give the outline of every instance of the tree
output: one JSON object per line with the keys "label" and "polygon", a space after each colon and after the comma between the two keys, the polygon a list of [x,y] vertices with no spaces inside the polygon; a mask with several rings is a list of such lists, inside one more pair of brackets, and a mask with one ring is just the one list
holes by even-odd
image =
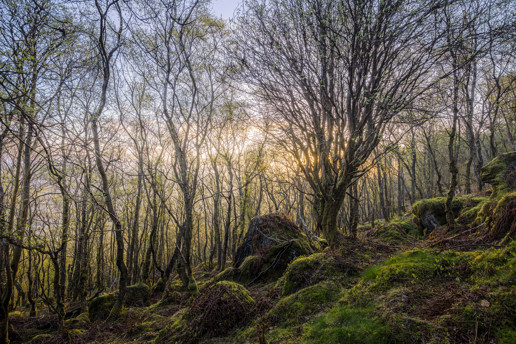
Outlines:
{"label": "tree", "polygon": [[383,135],[386,125],[394,117],[410,107],[411,103],[431,84],[430,74],[439,54],[434,48],[441,38],[433,28],[433,22],[439,20],[437,14],[444,1],[375,1],[345,0],[335,1],[319,0],[307,1],[295,0],[285,1],[273,0],[265,3],[254,1],[247,2],[234,31],[234,46],[230,52],[241,69],[240,75],[253,89],[257,98],[263,101],[269,114],[276,119],[277,138],[295,159],[315,195],[315,205],[318,217],[317,226],[332,245],[337,244],[337,217],[349,186],[364,173],[364,166]]}

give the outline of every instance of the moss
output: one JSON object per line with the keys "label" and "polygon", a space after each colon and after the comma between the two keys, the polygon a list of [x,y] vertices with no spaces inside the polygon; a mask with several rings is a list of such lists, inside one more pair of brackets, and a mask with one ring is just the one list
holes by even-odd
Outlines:
{"label": "moss", "polygon": [[293,325],[303,321],[305,317],[318,313],[328,305],[336,301],[341,296],[341,289],[338,284],[332,281],[324,281],[300,290],[293,294],[281,299],[260,321],[265,323],[276,324],[283,327]]}
{"label": "moss", "polygon": [[90,323],[89,314],[85,312],[80,314],[77,317],[69,319],[65,321],[65,327],[73,329],[83,329],[88,327]]}
{"label": "moss", "polygon": [[406,241],[412,236],[418,235],[418,227],[414,223],[411,218],[399,218],[393,220],[390,222],[383,225],[378,226],[374,231],[374,235],[381,241],[388,243],[402,243]]}
{"label": "moss", "polygon": [[400,331],[398,327],[392,327],[384,320],[377,316],[373,315],[373,308],[350,307],[345,305],[337,305],[326,314],[317,319],[314,323],[308,326],[305,336],[305,341],[312,343],[339,344],[354,343],[358,344],[362,343],[366,344],[408,343],[417,342],[417,338],[412,337],[408,334]]}
{"label": "moss", "polygon": [[512,344],[516,343],[516,329],[512,328],[508,328],[507,327],[500,329],[496,334],[496,336],[499,344]]}
{"label": "moss", "polygon": [[469,258],[472,272],[471,281],[477,288],[492,287],[499,285],[511,285],[516,279],[516,241],[512,241],[508,246],[501,248],[493,248],[481,251],[474,251],[467,254]]}
{"label": "moss", "polygon": [[299,257],[290,263],[284,275],[282,290],[282,295],[286,296],[303,288],[317,283],[321,281],[332,279],[340,279],[351,275],[355,275],[358,270],[355,266],[343,260],[325,253],[318,253],[307,256]]}
{"label": "moss", "polygon": [[132,285],[127,287],[125,302],[126,305],[132,307],[141,307],[146,306],[150,303],[151,290],[149,286],[143,283],[137,283],[139,284]]}
{"label": "moss", "polygon": [[450,251],[445,252],[440,254],[425,250],[411,250],[393,256],[388,260],[370,268],[364,271],[360,280],[351,288],[345,292],[342,302],[364,304],[370,302],[371,298],[393,288],[400,286],[405,286],[424,285],[431,281],[442,279],[453,279],[457,278],[457,271],[462,264],[466,263],[468,258]]}
{"label": "moss", "polygon": [[[413,216],[413,221],[418,227],[423,234],[424,228],[422,221],[425,214],[430,213],[434,216],[439,225],[446,225],[446,219],[445,210],[446,198],[444,197],[438,197],[436,198],[419,200],[413,204],[411,209]],[[463,196],[454,198],[452,202],[452,210],[456,219],[466,209],[468,209],[475,207],[487,199],[484,197],[479,197]]]}
{"label": "moss", "polygon": [[35,336],[30,340],[30,343],[32,344],[43,343],[49,341],[53,339],[53,335],[51,334],[39,334]]}
{"label": "moss", "polygon": [[174,314],[169,320],[169,325],[168,325],[158,333],[158,335],[153,342],[157,344],[172,343],[185,343],[185,344],[194,342],[195,338],[196,338],[194,330],[188,328],[188,322],[186,319],[190,308],[183,308]]}
{"label": "moss", "polygon": [[480,177],[483,182],[491,184],[493,188],[493,191],[491,197],[493,198],[516,188],[516,151],[499,155],[482,168]]}
{"label": "moss", "polygon": [[219,273],[214,277],[214,281],[217,282],[225,280],[232,280],[234,277],[239,271],[239,269],[237,268],[229,267]]}
{"label": "moss", "polygon": [[105,294],[97,297],[91,300],[88,304],[88,310],[89,318],[91,322],[98,321],[102,321],[107,319],[116,301],[116,297],[115,293],[108,293],[110,294]]}

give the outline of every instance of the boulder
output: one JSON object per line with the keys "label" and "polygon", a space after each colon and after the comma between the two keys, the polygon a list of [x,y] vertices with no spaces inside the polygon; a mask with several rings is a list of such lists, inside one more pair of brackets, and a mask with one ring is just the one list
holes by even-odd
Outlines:
{"label": "boulder", "polygon": [[299,227],[286,217],[278,214],[270,214],[254,218],[249,225],[249,229],[242,244],[238,248],[235,257],[233,267],[225,270],[214,279],[218,280],[231,279],[248,285],[257,282],[262,282],[274,280],[280,277],[293,259],[300,256],[312,254],[318,246],[312,243]]}
{"label": "boulder", "polygon": [[337,280],[343,283],[345,279],[351,276],[356,276],[359,270],[355,265],[345,260],[343,257],[331,255],[324,252],[313,254],[309,256],[300,257],[291,262],[284,275],[282,290],[282,295],[286,296],[296,292],[299,290],[326,280]]}
{"label": "boulder", "polygon": [[[412,205],[413,222],[418,228],[421,234],[428,234],[438,227],[446,224],[446,213],[445,211],[446,197],[438,197],[436,198],[419,200]],[[455,197],[452,202],[452,211],[456,219],[464,211],[475,207],[485,200],[485,197],[462,196],[460,197]]]}
{"label": "boulder", "polygon": [[[110,294],[105,294],[92,299],[88,304],[88,313],[90,321],[102,321],[107,319],[117,299],[117,293],[108,293]],[[140,307],[149,305],[151,291],[150,287],[143,283],[139,283],[127,287],[125,301],[125,305],[129,307]]]}
{"label": "boulder", "polygon": [[502,154],[492,160],[482,168],[480,177],[482,182],[491,184],[493,188],[492,198],[496,197],[508,191],[516,189],[516,151]]}

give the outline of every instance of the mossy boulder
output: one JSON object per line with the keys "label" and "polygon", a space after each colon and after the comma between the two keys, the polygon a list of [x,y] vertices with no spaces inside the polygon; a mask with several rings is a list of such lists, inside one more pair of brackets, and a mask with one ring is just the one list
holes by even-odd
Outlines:
{"label": "mossy boulder", "polygon": [[[435,228],[446,224],[446,197],[436,197],[438,198],[425,199],[415,202],[412,206],[413,222],[418,228],[420,230],[420,234],[428,234]],[[461,213],[468,209],[474,208],[487,199],[483,197],[463,196],[454,198],[452,202],[452,211],[456,219]],[[472,218],[474,216],[470,214],[468,217]]]}
{"label": "mossy boulder", "polygon": [[482,167],[480,177],[482,182],[492,184],[493,190],[491,197],[496,197],[508,191],[516,189],[516,151],[502,154],[493,159],[486,165]]}
{"label": "mossy boulder", "polygon": [[88,302],[88,312],[90,322],[98,321],[102,321],[107,319],[116,301],[117,297],[115,293],[109,293],[97,297]]}
{"label": "mossy boulder", "polygon": [[89,313],[84,312],[84,313],[79,314],[78,316],[74,318],[68,319],[65,321],[65,327],[71,329],[84,329],[88,327],[90,323]]}
{"label": "mossy boulder", "polygon": [[127,287],[125,301],[125,305],[129,307],[141,307],[148,306],[150,301],[151,293],[151,288],[147,285],[143,283],[137,283],[139,284],[132,285]]}
{"label": "mossy boulder", "polygon": [[306,322],[306,318],[310,316],[318,313],[329,305],[338,300],[341,295],[341,288],[335,281],[324,281],[302,289],[286,297],[284,297],[269,311],[260,319],[260,323],[269,324],[275,324],[283,327]]}
{"label": "mossy boulder", "polygon": [[171,319],[172,323],[159,333],[155,343],[197,343],[202,337],[216,337],[223,336],[236,327],[243,324],[250,319],[255,303],[254,299],[250,295],[247,289],[238,283],[226,281],[222,281],[202,290],[199,295],[193,302],[189,308],[185,308],[181,311],[175,314]]}
{"label": "mossy boulder", "polygon": [[357,274],[358,268],[353,264],[344,260],[343,257],[334,256],[327,253],[318,253],[297,258],[291,262],[286,271],[283,278],[282,295],[287,296],[301,289],[318,283],[327,280],[340,280]]}
{"label": "mossy boulder", "polygon": [[418,226],[413,222],[412,218],[402,218],[394,219],[388,223],[382,224],[370,231],[371,235],[380,241],[388,243],[400,244],[407,241],[410,237],[419,236],[419,231]]}
{"label": "mossy boulder", "polygon": [[312,254],[317,247],[322,247],[323,242],[312,243],[299,227],[293,223],[290,219],[282,215],[276,214],[271,214],[257,217],[252,220],[243,242],[239,247],[235,256],[233,268],[227,269],[216,277],[216,281],[226,279],[240,282],[247,285],[259,282],[265,282],[275,280],[279,278],[294,258],[304,255]]}
{"label": "mossy boulder", "polygon": [[257,216],[251,222],[247,233],[242,244],[238,248],[235,256],[234,267],[239,267],[249,255],[257,255],[275,246],[294,240],[302,241],[306,249],[312,250],[309,239],[303,232],[300,227],[295,224],[286,216],[278,214],[267,214],[269,215]]}
{"label": "mossy boulder", "polygon": [[[119,293],[113,292],[114,293],[105,294],[92,299],[88,304],[88,312],[90,321],[102,321],[107,319],[112,309],[116,302]],[[126,290],[125,305],[129,307],[140,307],[147,306],[150,300],[151,290],[146,284],[140,283],[130,286],[128,286]]]}

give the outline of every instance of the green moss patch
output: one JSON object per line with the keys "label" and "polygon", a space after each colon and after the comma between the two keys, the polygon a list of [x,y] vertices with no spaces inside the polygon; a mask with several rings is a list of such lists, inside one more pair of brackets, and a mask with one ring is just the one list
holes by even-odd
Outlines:
{"label": "green moss patch", "polygon": [[[438,224],[442,226],[446,224],[445,206],[446,202],[446,197],[438,197],[436,198],[420,200],[413,204],[411,209],[413,216],[413,222],[419,229],[422,234],[425,228],[423,223],[425,215],[429,214],[433,215]],[[452,202],[452,211],[456,219],[458,217],[462,214],[464,215],[464,222],[473,218],[475,213],[466,213],[467,210],[477,207],[480,203],[484,202],[488,199],[484,197],[463,196],[454,198]],[[479,211],[480,207],[476,210]]]}
{"label": "green moss patch", "polygon": [[417,338],[412,338],[406,333],[399,331],[399,328],[391,326],[383,319],[373,314],[373,308],[352,307],[344,305],[338,305],[319,318],[307,328],[304,338],[307,343],[336,344],[380,344],[403,343],[412,343],[417,342]]}
{"label": "green moss patch", "polygon": [[269,324],[275,324],[283,327],[306,322],[305,318],[318,313],[330,304],[336,301],[341,295],[341,287],[333,281],[325,281],[300,290],[293,294],[281,299],[260,321]]}
{"label": "green moss patch", "polygon": [[508,191],[516,189],[516,151],[499,155],[482,168],[480,177],[483,182],[491,184],[493,188],[492,198],[496,197]]}
{"label": "green moss patch", "polygon": [[105,294],[97,297],[91,300],[88,304],[88,310],[89,318],[91,322],[98,321],[102,321],[107,319],[116,301],[117,297],[114,292],[113,293]]}
{"label": "green moss patch", "polygon": [[321,281],[332,279],[342,280],[344,278],[358,274],[358,269],[355,265],[345,261],[342,257],[333,256],[327,253],[318,253],[308,256],[300,257],[291,262],[284,275],[282,290],[282,295],[286,296],[305,287],[313,285]]}

